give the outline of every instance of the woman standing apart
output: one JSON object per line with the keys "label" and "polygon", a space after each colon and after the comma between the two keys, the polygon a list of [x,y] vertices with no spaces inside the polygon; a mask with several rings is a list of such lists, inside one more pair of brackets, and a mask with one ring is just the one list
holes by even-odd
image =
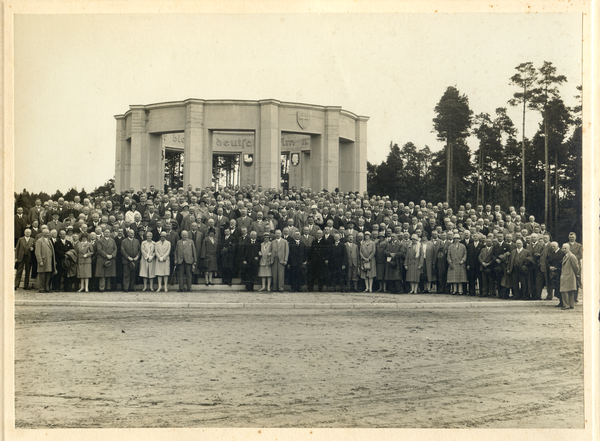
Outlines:
{"label": "woman standing apart", "polygon": [[420,275],[422,271],[424,257],[421,248],[421,243],[419,242],[419,238],[416,234],[412,234],[411,239],[411,244],[407,251],[405,261],[406,277],[406,281],[410,283],[411,290],[410,290],[409,294],[417,294],[418,286],[420,279]]}
{"label": "woman standing apart", "polygon": [[466,266],[467,251],[465,245],[460,243],[460,235],[456,232],[453,236],[453,243],[449,246],[447,258],[449,264],[447,278],[447,283],[452,284],[451,293],[454,295],[462,295],[462,284],[467,283]]}
{"label": "woman standing apart", "polygon": [[79,240],[74,247],[77,252],[77,276],[80,280],[80,288],[77,292],[82,292],[85,288],[85,292],[89,292],[89,281],[92,276],[92,263],[93,247],[89,241],[88,243],[88,237],[87,233],[82,233]]}
{"label": "woman standing apart", "polygon": [[360,246],[361,272],[361,276],[365,281],[366,288],[364,292],[372,292],[373,280],[377,274],[376,260],[375,256],[376,252],[376,245],[371,239],[371,233],[367,230],[364,234],[364,239]]}
{"label": "woman standing apart", "polygon": [[271,268],[272,262],[272,258],[270,236],[270,232],[264,232],[264,239],[261,245],[261,250],[259,253],[260,259],[259,266],[258,275],[261,279],[261,287],[260,291],[265,291],[265,283],[266,285],[266,290],[271,292],[271,282],[272,272]]}
{"label": "woman standing apart", "polygon": [[564,243],[562,249],[564,255],[562,263],[562,267],[560,277],[560,290],[563,306],[561,310],[574,309],[574,298],[578,288],[577,283],[577,276],[579,273],[579,266],[577,258],[570,250],[570,246],[569,243]]}
{"label": "woman standing apart", "polygon": [[150,291],[153,292],[153,280],[155,276],[155,259],[156,255],[155,250],[155,245],[152,239],[152,232],[147,232],[145,241],[141,245],[141,251],[142,257],[140,263],[140,277],[142,277],[144,285],[142,291],[146,291],[148,279],[150,284]]}
{"label": "woman standing apart", "polygon": [[164,282],[164,292],[168,292],[168,280],[170,273],[170,257],[171,243],[166,240],[167,233],[162,230],[159,241],[155,243],[156,262],[155,265],[155,274],[158,278],[158,285],[157,292],[161,291],[161,282]]}

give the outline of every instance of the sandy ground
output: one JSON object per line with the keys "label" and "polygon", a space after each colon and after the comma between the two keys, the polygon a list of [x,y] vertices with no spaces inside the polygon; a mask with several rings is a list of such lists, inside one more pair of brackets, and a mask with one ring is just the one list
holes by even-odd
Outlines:
{"label": "sandy ground", "polygon": [[24,306],[16,307],[15,399],[17,428],[186,427],[359,427],[422,428],[583,428],[583,358],[581,305],[570,312],[551,307],[546,301],[535,307],[411,310],[253,310],[44,307]]}

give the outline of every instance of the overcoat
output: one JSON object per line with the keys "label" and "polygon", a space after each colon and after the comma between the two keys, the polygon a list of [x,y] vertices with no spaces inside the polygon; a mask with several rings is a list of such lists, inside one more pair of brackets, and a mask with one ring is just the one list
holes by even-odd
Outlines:
{"label": "overcoat", "polygon": [[[38,264],[38,268],[37,266],[38,273],[43,272],[56,272],[56,264],[54,248],[49,237],[47,244],[44,237],[42,237],[36,242],[35,249],[35,254]],[[43,260],[43,265],[39,263]]]}
{"label": "overcoat", "polygon": [[[362,241],[360,248],[359,253],[361,272],[361,276],[363,279],[367,277],[370,278],[375,278],[377,274],[376,261],[375,256],[376,250],[376,246],[373,241],[369,240],[370,241]],[[365,269],[364,266],[366,262],[369,262],[370,269]]]}
{"label": "overcoat", "polygon": [[563,292],[574,291],[578,289],[576,277],[579,273],[579,265],[576,257],[573,253],[569,251],[563,258],[560,279],[560,291]]}
{"label": "overcoat", "polygon": [[[395,242],[391,242],[386,246],[384,250],[385,260],[385,280],[402,281],[402,269],[406,255],[406,250],[399,240]],[[392,261],[387,262],[387,257],[391,257]],[[394,254],[393,258],[391,254]],[[393,261],[395,264],[392,264]]]}
{"label": "overcoat", "polygon": [[424,271],[427,277],[427,282],[434,282],[437,280],[436,271],[433,270],[436,268],[436,262],[437,254],[433,243],[429,241],[425,242],[421,242],[422,248],[423,251],[423,245],[426,244],[425,251],[423,252],[424,260]]}
{"label": "overcoat", "polygon": [[449,264],[448,269],[447,283],[467,283],[466,267],[467,253],[465,245],[461,243],[455,244],[453,243],[448,247],[447,258]]}
{"label": "overcoat", "polygon": [[216,239],[211,240],[208,236],[203,240],[201,252],[201,255],[203,270],[204,271],[216,272],[218,270],[217,259],[217,250],[218,244]]}
{"label": "overcoat", "polygon": [[[140,277],[149,278],[155,278],[155,246],[154,242],[145,240],[141,244],[141,251],[142,255],[140,259],[140,271],[139,273]],[[152,259],[149,262],[148,259]]]}
{"label": "overcoat", "polygon": [[[92,278],[92,259],[93,247],[91,243],[87,241],[85,242],[80,241],[75,244],[75,247],[74,247],[77,252],[77,277],[81,279],[86,278]],[[85,253],[90,255],[88,257],[84,257]]]}
{"label": "overcoat", "polygon": [[168,240],[163,241],[159,240],[155,244],[156,261],[155,266],[155,276],[170,276],[170,258],[171,244]]}
{"label": "overcoat", "polygon": [[[117,249],[116,244],[113,238],[107,238],[103,237],[97,241],[97,251],[98,255],[96,263],[96,271],[95,273],[96,277],[116,277],[116,262]],[[111,255],[112,264],[106,268],[103,264],[108,260],[106,255]]]}
{"label": "overcoat", "polygon": [[419,242],[418,247],[418,257],[417,252],[412,244],[406,251],[406,256],[404,264],[406,268],[406,281],[415,283],[420,281],[420,275],[422,271],[422,268],[424,261],[421,244]]}

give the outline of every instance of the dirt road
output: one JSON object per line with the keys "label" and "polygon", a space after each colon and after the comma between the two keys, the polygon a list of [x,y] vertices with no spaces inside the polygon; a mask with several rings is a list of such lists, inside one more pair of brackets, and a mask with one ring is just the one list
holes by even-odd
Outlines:
{"label": "dirt road", "polygon": [[367,427],[412,428],[583,428],[583,357],[581,308],[567,312],[540,304],[541,307],[415,310],[245,310],[119,309],[56,307],[18,307],[16,311],[16,349],[15,358],[16,424],[18,428],[67,427]]}

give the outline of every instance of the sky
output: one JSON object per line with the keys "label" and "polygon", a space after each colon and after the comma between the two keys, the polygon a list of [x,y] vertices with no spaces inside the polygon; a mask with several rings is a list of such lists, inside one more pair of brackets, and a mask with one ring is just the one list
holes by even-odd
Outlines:
{"label": "sky", "polygon": [[[497,14],[117,14],[15,15],[15,190],[44,191],[51,194],[58,189],[64,192],[71,188],[91,190],[114,177],[116,124],[114,115],[125,113],[133,105],[184,100],[188,98],[257,100],[270,99],[338,107],[369,118],[367,160],[377,164],[386,158],[391,140],[401,146],[408,142],[437,151],[444,147],[433,131],[434,109],[447,87],[453,86],[467,96],[474,115],[485,112],[493,116],[497,107],[506,107],[521,136],[521,108],[512,108],[506,103],[518,89],[508,83],[517,65],[530,60],[537,67],[550,60],[568,80],[559,90],[567,106],[575,105],[576,86],[581,85],[581,13]],[[525,136],[532,137],[541,118],[534,112],[528,112]],[[468,141],[473,152],[478,146],[473,136]]]}

